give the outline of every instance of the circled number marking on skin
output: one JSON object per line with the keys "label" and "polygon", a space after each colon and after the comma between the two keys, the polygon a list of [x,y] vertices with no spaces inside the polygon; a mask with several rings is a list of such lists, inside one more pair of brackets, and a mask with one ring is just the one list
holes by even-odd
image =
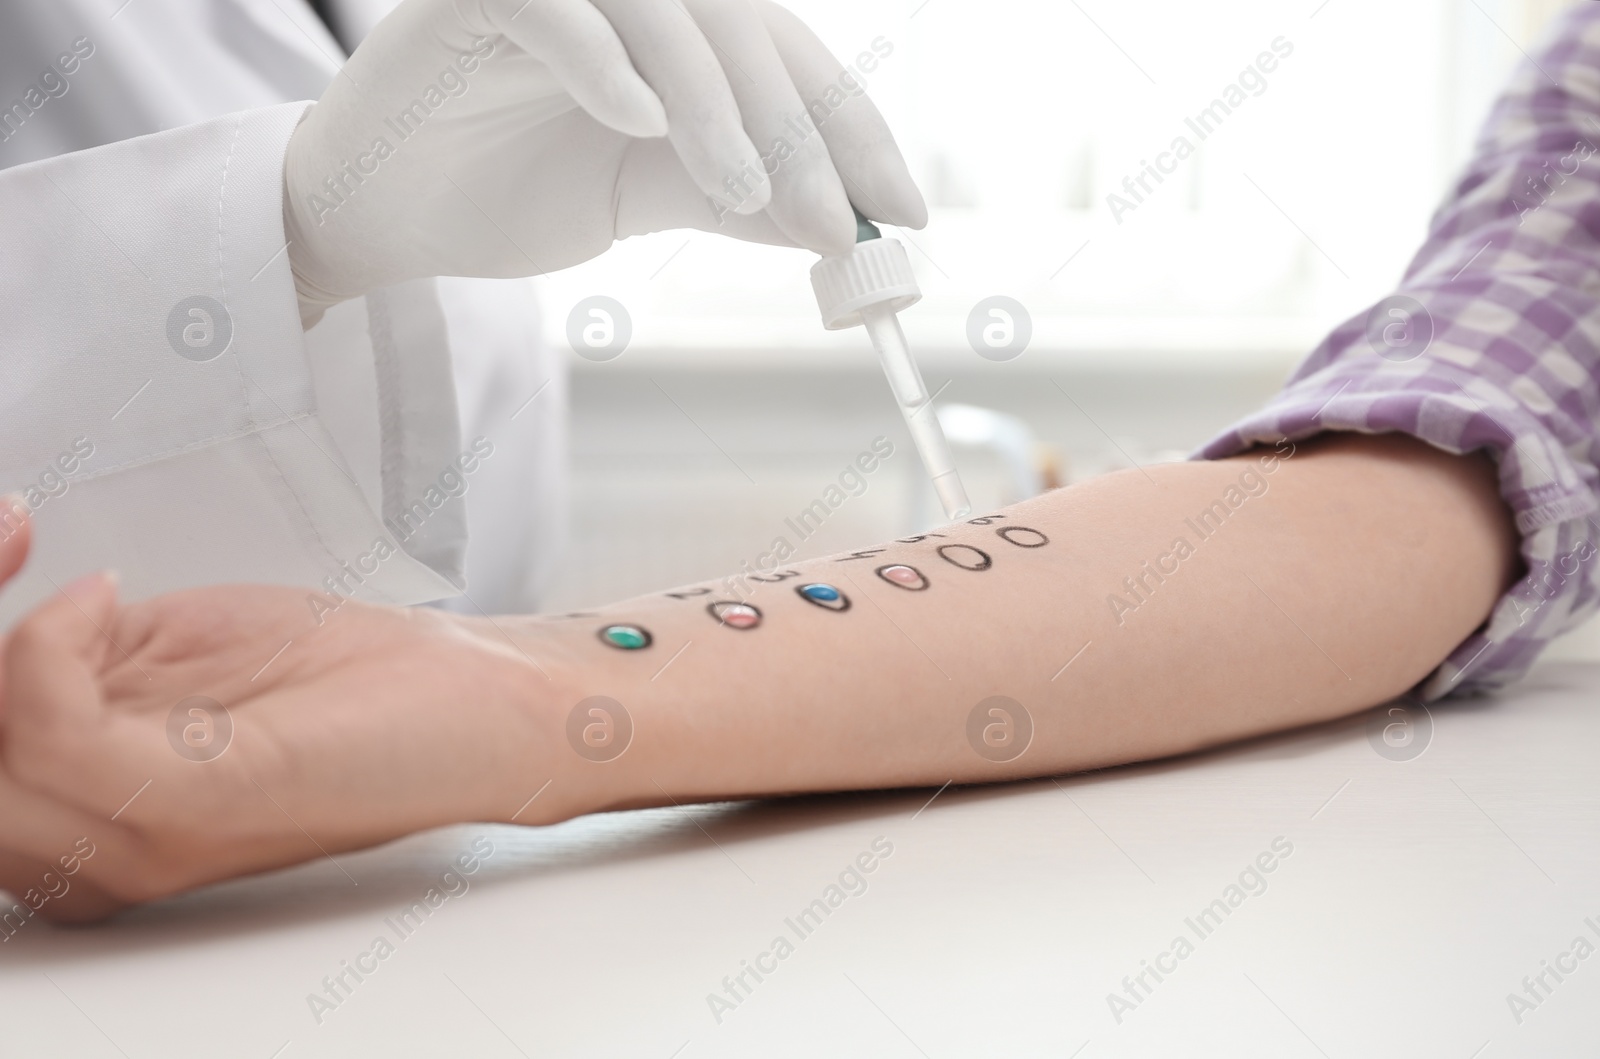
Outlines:
{"label": "circled number marking on skin", "polygon": [[992,558],[985,552],[971,545],[960,544],[940,545],[936,550],[938,555],[947,562],[962,569],[975,572],[990,569],[993,564]]}
{"label": "circled number marking on skin", "polygon": [[1019,547],[1028,548],[1037,548],[1042,547],[1049,543],[1049,538],[1042,532],[1032,528],[1016,526],[1008,526],[996,530],[997,535],[1009,543]]}

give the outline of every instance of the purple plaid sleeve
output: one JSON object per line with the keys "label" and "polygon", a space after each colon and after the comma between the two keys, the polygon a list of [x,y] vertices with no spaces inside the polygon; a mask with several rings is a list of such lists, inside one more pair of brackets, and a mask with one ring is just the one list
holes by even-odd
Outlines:
{"label": "purple plaid sleeve", "polygon": [[1600,4],[1583,3],[1558,19],[1552,36],[1518,72],[1490,116],[1467,171],[1432,221],[1429,238],[1411,263],[1396,293],[1338,327],[1298,368],[1279,397],[1205,445],[1199,457],[1222,458],[1259,443],[1307,437],[1324,431],[1405,432],[1453,454],[1486,449],[1497,462],[1502,495],[1516,517],[1527,574],[1498,602],[1485,626],[1460,645],[1417,689],[1425,699],[1496,688],[1522,675],[1549,641],[1593,613],[1600,593],[1596,562],[1600,474],[1600,156]]}

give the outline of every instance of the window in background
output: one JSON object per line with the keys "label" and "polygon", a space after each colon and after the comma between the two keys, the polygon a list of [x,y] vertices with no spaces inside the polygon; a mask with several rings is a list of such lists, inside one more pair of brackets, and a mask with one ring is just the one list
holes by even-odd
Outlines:
{"label": "window in background", "polygon": [[[894,128],[933,211],[926,231],[903,233],[927,297],[902,319],[923,357],[964,356],[966,315],[980,298],[1000,293],[1019,299],[1034,317],[1033,357],[1083,360],[1100,354],[1155,365],[1169,357],[1293,361],[1341,318],[1382,295],[1399,275],[1466,151],[1493,94],[1556,5],[1552,0],[1232,0],[1206,5],[1164,0],[1129,5],[1097,0],[909,0],[790,0],[842,60],[877,51],[877,67],[862,79]],[[652,363],[830,363],[860,356],[858,337],[821,331],[807,276],[813,256],[799,251],[743,245],[705,233],[673,232],[629,240],[600,260],[542,280],[550,339],[563,344],[567,310],[582,297],[602,293],[621,300],[633,319],[633,361],[649,351]]]}

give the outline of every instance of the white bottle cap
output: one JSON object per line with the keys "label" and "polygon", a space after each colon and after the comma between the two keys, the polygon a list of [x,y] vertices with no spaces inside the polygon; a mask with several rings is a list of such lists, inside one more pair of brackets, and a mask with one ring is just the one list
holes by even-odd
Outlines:
{"label": "white bottle cap", "polygon": [[916,303],[922,296],[913,274],[905,247],[897,240],[879,237],[866,239],[856,243],[849,254],[819,259],[811,269],[811,279],[825,329],[836,330],[862,325],[860,310],[864,307],[887,302],[891,312],[898,312]]}

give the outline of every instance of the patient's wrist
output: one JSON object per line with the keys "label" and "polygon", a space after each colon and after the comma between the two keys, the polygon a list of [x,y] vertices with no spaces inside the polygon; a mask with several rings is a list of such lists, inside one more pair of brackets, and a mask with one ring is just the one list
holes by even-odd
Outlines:
{"label": "patient's wrist", "polygon": [[494,619],[459,617],[480,659],[474,690],[491,714],[484,722],[484,761],[495,771],[488,801],[476,808],[478,820],[544,826],[626,802],[633,770],[620,762],[634,752],[635,711],[627,711],[614,696],[633,697],[616,689],[623,683],[590,661],[586,667],[562,622],[536,616],[501,616]]}

